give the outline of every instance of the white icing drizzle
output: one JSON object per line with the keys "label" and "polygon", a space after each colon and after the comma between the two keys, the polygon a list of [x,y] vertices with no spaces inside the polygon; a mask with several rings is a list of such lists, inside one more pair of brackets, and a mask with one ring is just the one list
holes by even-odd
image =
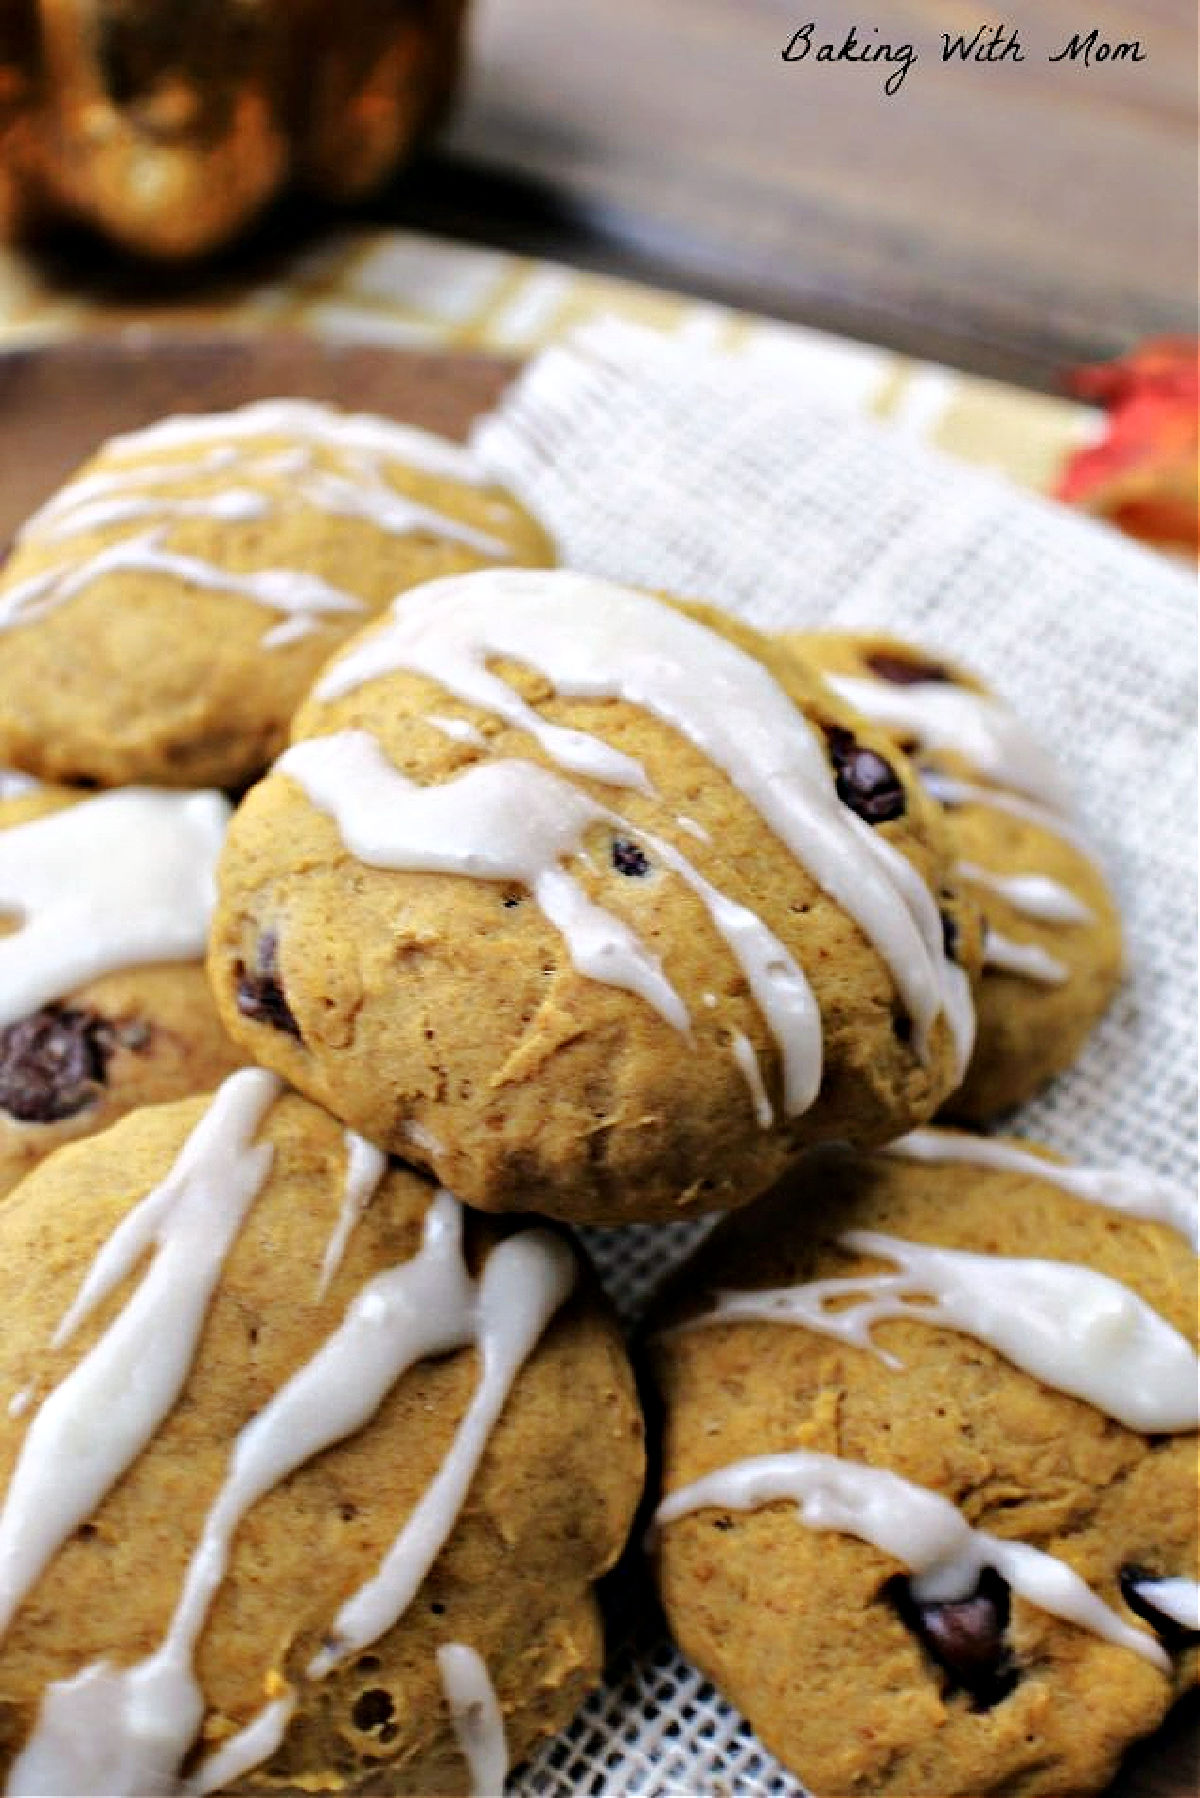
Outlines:
{"label": "white icing drizzle", "polygon": [[[340,1607],[327,1643],[309,1665],[309,1675],[317,1678],[364,1649],[394,1626],[407,1609],[450,1533],[518,1372],[575,1284],[576,1268],[572,1251],[559,1236],[535,1228],[506,1239],[490,1254],[464,1320],[467,1338],[476,1344],[480,1366],[478,1385],[443,1462],[386,1555],[379,1571]],[[353,1364],[355,1381],[361,1377],[357,1358]]]}
{"label": "white icing drizzle", "polygon": [[1136,1582],[1136,1590],[1147,1602],[1181,1627],[1192,1632],[1200,1633],[1200,1583],[1181,1577],[1155,1579],[1144,1579]]}
{"label": "white icing drizzle", "polygon": [[984,966],[1021,976],[1041,985],[1061,985],[1069,979],[1069,968],[1036,944],[1019,942],[998,931],[989,921],[985,931],[983,960]]}
{"label": "white icing drizzle", "polygon": [[1071,798],[1054,763],[1015,715],[994,699],[946,682],[920,682],[901,685],[871,678],[827,674],[826,682],[859,712],[888,729],[916,739],[921,751],[940,750],[960,752],[987,778],[1004,787],[1066,810]]}
{"label": "white icing drizzle", "polygon": [[1091,847],[1082,832],[1069,818],[1054,809],[1000,788],[970,782],[948,774],[941,769],[922,766],[919,771],[922,783],[930,794],[942,804],[949,806],[981,805],[1031,823],[1068,843],[1088,859],[1094,859]]}
{"label": "white icing drizzle", "polygon": [[529,733],[560,767],[595,780],[652,791],[642,765],[594,735],[548,723],[487,665],[489,658],[509,657],[537,669],[568,697],[619,699],[640,706],[685,736],[724,771],[822,888],[857,922],[891,971],[911,1017],[919,1051],[926,1054],[933,1023],[942,1012],[961,1041],[966,1030],[961,973],[944,956],[940,919],[933,898],[903,855],[838,801],[822,741],[764,665],[717,633],[650,595],[570,573],[495,569],[431,582],[399,598],[386,625],[333,663],[314,689],[318,698],[333,699],[400,668],[424,674],[458,697]]}
{"label": "white icing drizzle", "polygon": [[470,720],[429,714],[425,717],[425,722],[453,740],[481,748],[487,748],[487,738]]}
{"label": "white icing drizzle", "polygon": [[770,1128],[774,1121],[774,1110],[766,1090],[758,1058],[750,1041],[742,1031],[734,1030],[731,1034],[731,1048],[734,1060],[746,1080],[759,1126],[764,1129]]}
{"label": "white icing drizzle", "polygon": [[873,1231],[851,1230],[838,1239],[846,1248],[892,1261],[900,1271],[832,1278],[775,1289],[718,1292],[711,1310],[690,1321],[691,1327],[747,1319],[797,1325],[875,1352],[892,1367],[903,1363],[877,1349],[870,1334],[876,1322],[901,1318],[970,1335],[1049,1386],[1090,1403],[1129,1428],[1149,1433],[1186,1432],[1200,1426],[1200,1361],[1184,1337],[1125,1285],[1092,1269],[1065,1262],[1001,1257],[913,1243]]}
{"label": "white icing drizzle", "polygon": [[1180,1234],[1196,1250],[1200,1250],[1200,1227],[1196,1194],[1139,1169],[1102,1169],[1049,1160],[1012,1141],[927,1128],[915,1130],[893,1141],[879,1152],[924,1163],[974,1165],[1031,1176],[1079,1198],[1143,1221],[1160,1224]]}
{"label": "white icing drizzle", "polygon": [[[427,533],[461,542],[486,555],[508,560],[512,552],[500,539],[398,491],[385,478],[381,464],[389,460],[479,488],[489,479],[468,450],[416,429],[363,415],[344,415],[307,401],[265,402],[230,413],[170,419],[104,446],[110,465],[69,483],[27,522],[18,540],[56,542],[98,530],[154,519],[157,527],[104,547],[83,562],[67,562],[24,579],[0,594],[0,631],[30,623],[111,573],[155,573],[212,591],[226,592],[287,614],[286,622],[266,634],[263,646],[275,648],[312,632],[325,615],[366,611],[364,601],[300,569],[268,569],[233,573],[199,557],[170,552],[163,543],[174,520],[199,517],[233,525],[259,520],[277,508],[271,495],[242,485],[199,497],[150,491],[223,470],[243,482],[256,477],[290,475],[289,497],[332,516],[360,518],[395,537]],[[250,454],[229,441],[273,435],[298,438],[302,447],[267,456]],[[122,460],[154,450],[192,450],[207,443],[213,447],[185,463],[119,466]],[[339,453],[347,473],[315,465],[311,445]]]}
{"label": "white icing drizzle", "polygon": [[677,825],[698,840],[707,843],[711,842],[711,834],[695,820],[683,814],[677,814],[675,820]]}
{"label": "white icing drizzle", "polygon": [[41,783],[33,777],[20,772],[0,768],[0,801],[23,797],[39,789]]}
{"label": "white icing drizzle", "polygon": [[922,1602],[954,1602],[972,1594],[984,1569],[991,1567],[1026,1601],[1138,1655],[1167,1674],[1171,1666],[1165,1651],[1148,1632],[1131,1626],[1097,1596],[1065,1562],[1024,1542],[1006,1540],[971,1527],[956,1507],[940,1495],[886,1470],[820,1453],[801,1450],[746,1459],[720,1469],[666,1496],[655,1515],[658,1529],[703,1507],[753,1511],[783,1499],[795,1504],[806,1527],[852,1535],[902,1563],[914,1576],[914,1593]]}
{"label": "white icing drizzle", "polygon": [[412,1144],[423,1153],[431,1157],[439,1157],[445,1153],[445,1144],[429,1129],[415,1120],[407,1120],[404,1125],[404,1133]]}
{"label": "white icing drizzle", "polygon": [[222,448],[234,439],[276,436],[408,464],[434,476],[480,487],[491,486],[491,477],[467,447],[414,427],[374,415],[344,413],[311,401],[289,399],[255,402],[229,412],[168,417],[138,431],[113,437],[105,447],[111,458],[140,457],[150,451],[172,452],[211,442]]}
{"label": "white icing drizzle", "polygon": [[18,1419],[26,1413],[32,1401],[35,1386],[29,1384],[19,1390],[10,1400],[7,1407],[9,1418]]}
{"label": "white icing drizzle", "polygon": [[34,574],[0,592],[0,631],[32,621],[80,593],[101,578],[116,573],[156,573],[195,586],[244,598],[284,615],[284,622],[268,631],[261,640],[266,647],[278,646],[315,630],[317,620],[325,615],[362,613],[367,610],[364,601],[301,569],[273,568],[240,572],[227,571],[203,559],[162,548],[167,529],[162,527],[103,547],[82,563],[71,562]]}
{"label": "white icing drizzle", "polygon": [[133,1294],[85,1357],[47,1397],[30,1423],[0,1514],[0,1637],[58,1549],[93,1511],[146,1446],[177,1400],[193,1363],[209,1307],[224,1261],[271,1168],[273,1149],[253,1141],[282,1084],[274,1075],[248,1068],[226,1079],[164,1179],[123,1218],[96,1257],[52,1341],[63,1347],[92,1312],[154,1251]]}
{"label": "white icing drizzle", "polygon": [[458,1743],[469,1768],[472,1798],[501,1798],[508,1770],[508,1752],[503,1716],[485,1662],[475,1649],[464,1643],[449,1643],[438,1648],[437,1659],[444,1692]]}
{"label": "white icing drizzle", "polygon": [[199,959],[204,953],[214,895],[215,868],[231,809],[224,797],[216,792],[172,793],[133,788],[103,794],[0,832],[0,914],[15,914],[19,928],[0,939],[0,1029],[106,972],[150,963]]}
{"label": "white icing drizzle", "polygon": [[574,965],[588,977],[638,994],[681,1033],[691,1028],[688,1009],[655,957],[619,918],[590,899],[561,861],[581,849],[585,831],[599,822],[640,839],[699,896],[741,968],[782,1054],[786,1108],[791,1116],[811,1104],[820,1084],[821,1046],[819,1013],[807,982],[791,955],[755,914],[714,889],[678,850],[653,834],[642,832],[555,774],[532,763],[502,760],[478,764],[433,787],[419,787],[393,767],[369,733],[350,731],[297,743],[279,759],[276,768],[296,780],[316,807],[332,817],[348,850],[371,866],[463,874],[474,878],[520,881],[564,939]]}
{"label": "white icing drizzle", "polygon": [[298,1701],[296,1693],[289,1693],[268,1703],[248,1725],[224,1742],[206,1757],[192,1776],[179,1783],[179,1790],[189,1798],[201,1798],[221,1790],[245,1773],[262,1764],[281,1746]]}
{"label": "white icing drizzle", "polygon": [[346,1151],[346,1168],[342,1202],[338,1218],[324,1254],[317,1287],[318,1300],[323,1299],[334,1276],[341,1264],[351,1234],[373,1197],[387,1170],[387,1155],[356,1133],[346,1129],[344,1136]]}
{"label": "white icing drizzle", "polygon": [[[134,497],[99,499],[74,505],[56,520],[49,522],[41,534],[47,541],[59,541],[122,523],[149,518],[161,518],[165,512],[172,517],[201,517],[228,523],[250,522],[266,516],[272,508],[266,494],[243,488],[233,488],[223,492],[199,498]],[[29,541],[28,527],[22,538]]]}
{"label": "white icing drizzle", "polygon": [[1021,915],[1036,921],[1054,924],[1073,924],[1093,921],[1096,915],[1077,895],[1062,883],[1048,876],[1034,873],[1005,876],[968,861],[959,861],[956,869],[963,878],[996,894]]}
{"label": "white icing drizzle", "polygon": [[[211,1761],[192,1785],[180,1785],[179,1769],[204,1717],[204,1697],[194,1670],[195,1650],[211,1606],[226,1576],[234,1534],[251,1508],[303,1463],[366,1426],[399,1378],[419,1359],[476,1344],[481,1368],[477,1389],[443,1464],[390,1549],[377,1576],[352,1596],[339,1613],[333,1638],[309,1669],[318,1678],[398,1621],[450,1533],[513,1381],[576,1280],[575,1258],[563,1239],[542,1230],[525,1230],[494,1247],[476,1283],[463,1260],[463,1209],[449,1193],[438,1192],[426,1216],[422,1248],[414,1258],[371,1279],[351,1303],[340,1326],[243,1429],[235,1442],[226,1479],[211,1506],[166,1634],[154,1653],[132,1667],[115,1670],[102,1661],[48,1687],[34,1732],[14,1768],[7,1792],[83,1793],[97,1789],[77,1783],[78,1743],[87,1742],[90,1779],[103,1768],[103,1789],[115,1798],[217,1788]],[[269,1707],[218,1754],[217,1773],[226,1780],[274,1751],[292,1712],[286,1698]],[[113,1267],[84,1291],[94,1304],[112,1286]],[[275,1078],[253,1072],[248,1078],[268,1083],[271,1098],[278,1088]]]}

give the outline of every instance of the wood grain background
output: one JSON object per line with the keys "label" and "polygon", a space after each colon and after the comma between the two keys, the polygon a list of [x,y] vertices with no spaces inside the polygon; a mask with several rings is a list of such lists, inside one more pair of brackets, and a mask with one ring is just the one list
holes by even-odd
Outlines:
{"label": "wood grain background", "polygon": [[[1022,64],[943,66],[940,33],[970,31],[996,14],[963,0],[546,0],[478,0],[466,98],[438,150],[375,209],[418,225],[644,277],[1035,386],[1053,387],[1065,364],[1115,353],[1147,333],[1196,329],[1196,0],[1018,0],[1007,21],[1018,25],[1028,59]],[[813,18],[820,38],[840,40],[850,22],[922,52],[894,99],[882,93],[885,68],[783,63],[781,52],[795,28]],[[1140,38],[1148,60],[1091,67],[1047,63],[1047,53],[1095,25],[1109,40]]]}

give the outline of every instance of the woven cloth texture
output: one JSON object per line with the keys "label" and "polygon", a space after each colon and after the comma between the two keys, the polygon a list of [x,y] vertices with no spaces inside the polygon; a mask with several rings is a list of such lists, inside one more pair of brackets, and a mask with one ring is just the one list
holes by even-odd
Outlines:
{"label": "woven cloth texture", "polygon": [[[1187,1182],[1194,1178],[1196,1098],[1196,591],[1189,574],[1107,529],[942,456],[773,371],[770,376],[620,324],[596,324],[539,356],[475,435],[481,455],[547,522],[567,563],[583,571],[707,599],[767,630],[809,626],[882,627],[967,663],[1021,713],[1059,760],[1077,795],[1079,813],[1117,892],[1127,927],[1129,978],[1077,1066],[1006,1125],[1084,1161],[1141,1166]],[[758,1746],[746,1725],[672,1649],[650,1610],[635,1556],[610,1593],[611,1680],[521,1777],[522,1790],[539,1793],[795,1793],[803,1789]],[[583,1234],[618,1309],[634,1325],[650,1290],[695,1242],[699,1227],[643,1227]]]}

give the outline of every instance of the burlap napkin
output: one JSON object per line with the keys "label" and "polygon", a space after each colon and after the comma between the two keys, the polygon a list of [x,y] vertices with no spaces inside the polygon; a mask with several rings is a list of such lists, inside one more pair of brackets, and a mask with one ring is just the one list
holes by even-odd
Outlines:
{"label": "burlap napkin", "polygon": [[[1184,1180],[1193,1178],[1196,1107],[1196,587],[1185,571],[1093,524],[805,392],[795,379],[694,352],[625,325],[600,325],[541,355],[476,433],[480,453],[550,526],[568,563],[585,571],[709,599],[763,628],[882,626],[967,662],[1035,726],[1073,782],[1082,818],[1115,885],[1128,928],[1129,979],[1078,1065],[1011,1125],[1082,1160],[1141,1165]],[[744,1725],[675,1654],[635,1600],[644,1581],[631,1580],[621,1597],[613,1681],[531,1768],[527,1790],[559,1793],[793,1793],[800,1789],[756,1744]],[[621,1311],[635,1318],[648,1289],[694,1240],[695,1227],[588,1233],[588,1244]]]}

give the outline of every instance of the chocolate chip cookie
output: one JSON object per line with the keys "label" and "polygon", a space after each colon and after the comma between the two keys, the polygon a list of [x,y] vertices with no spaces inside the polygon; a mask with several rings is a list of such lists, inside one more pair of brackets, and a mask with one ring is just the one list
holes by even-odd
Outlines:
{"label": "chocolate chip cookie", "polygon": [[967,969],[978,954],[977,926],[956,892],[939,814],[892,743],[763,637],[712,612],[570,574],[491,570],[414,589],[325,670],[296,721],[293,745],[239,809],[222,859],[209,969],[225,1025],[245,1050],[380,1144],[427,1167],[472,1204],[600,1222],[689,1215],[749,1200],[813,1139],[882,1140],[931,1113],[961,1076],[971,1039]]}
{"label": "chocolate chip cookie", "polygon": [[1074,1062],[1117,989],[1122,973],[1121,927],[1114,900],[1096,858],[1071,814],[1070,798],[1060,774],[1024,725],[973,677],[950,663],[891,637],[799,632],[783,639],[823,672],[842,694],[895,736],[913,757],[927,790],[945,807],[956,851],[956,873],[984,914],[985,928],[982,976],[976,987],[977,1041],[965,1081],[945,1107],[947,1114],[975,1122],[1017,1105]]}
{"label": "chocolate chip cookie", "polygon": [[257,776],[283,744],[291,713],[324,659],[400,590],[436,575],[498,562],[543,563],[553,559],[547,537],[517,502],[494,486],[466,448],[404,425],[301,401],[271,401],[223,414],[171,419],[108,443],[26,524],[0,577],[0,761],[50,778],[104,784],[241,787]]}
{"label": "chocolate chip cookie", "polygon": [[669,1622],[682,1649],[748,1717],[766,1745],[818,1792],[839,1795],[1063,1794],[1101,1791],[1128,1744],[1153,1730],[1200,1669],[1196,1480],[1196,1200],[1145,1176],[1069,1166],[1028,1144],[922,1129],[880,1154],[820,1150],[765,1200],[719,1227],[661,1308],[650,1350],[665,1417],[656,1567]]}

